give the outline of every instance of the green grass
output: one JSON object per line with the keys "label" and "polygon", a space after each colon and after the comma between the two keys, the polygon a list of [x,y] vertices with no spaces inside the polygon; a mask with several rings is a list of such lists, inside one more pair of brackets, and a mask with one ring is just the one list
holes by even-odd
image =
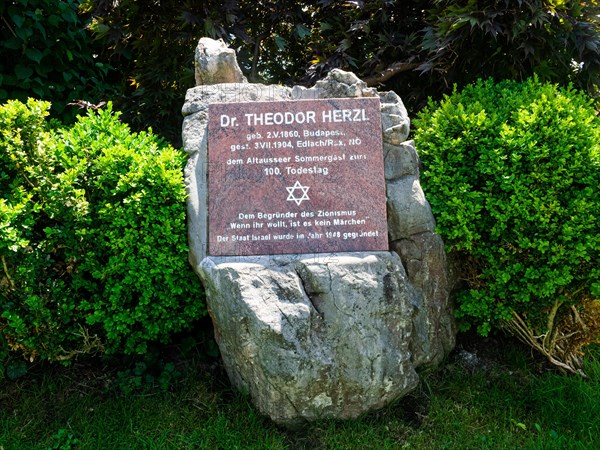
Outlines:
{"label": "green grass", "polygon": [[[217,363],[191,359],[178,361],[179,376],[173,370],[167,384],[153,369],[122,369],[85,365],[68,368],[49,366],[32,368],[27,375],[14,381],[4,381],[0,386],[0,448],[5,449],[237,449],[476,449],[600,449],[600,350],[595,347],[586,360],[587,380],[558,374],[530,355],[524,347],[481,343],[485,350],[471,349],[479,355],[480,365],[472,366],[454,355],[441,370],[423,376],[423,381],[415,392],[384,409],[353,421],[325,421],[311,424],[302,430],[289,431],[278,427],[257,413],[246,397],[233,391],[227,384],[226,377]],[[495,355],[496,346],[504,349],[501,354]]]}

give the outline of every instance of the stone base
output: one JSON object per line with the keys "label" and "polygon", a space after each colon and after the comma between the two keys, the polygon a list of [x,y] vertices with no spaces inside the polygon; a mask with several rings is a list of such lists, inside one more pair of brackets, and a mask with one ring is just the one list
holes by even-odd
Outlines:
{"label": "stone base", "polygon": [[392,252],[360,253],[269,256],[259,257],[206,257],[197,268],[207,290],[207,302],[215,328],[215,334],[231,381],[239,389],[249,393],[258,409],[279,424],[293,426],[319,418],[353,419],[368,411],[380,408],[413,389],[419,381],[410,352],[413,335],[413,317],[417,313],[418,293],[409,287],[405,271],[398,255]]}

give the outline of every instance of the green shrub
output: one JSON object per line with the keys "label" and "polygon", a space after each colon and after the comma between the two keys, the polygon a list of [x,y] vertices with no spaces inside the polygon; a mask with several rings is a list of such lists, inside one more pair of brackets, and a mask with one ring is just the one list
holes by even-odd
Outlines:
{"label": "green shrub", "polygon": [[[416,138],[425,168],[422,177],[424,188],[437,220],[438,230],[444,237],[447,247],[459,259],[465,286],[457,295],[457,316],[464,319],[463,325],[477,325],[479,333],[486,335],[494,325],[506,324],[524,340],[539,337],[544,352],[569,350],[574,356],[583,344],[598,338],[599,326],[590,326],[600,320],[597,300],[600,293],[600,202],[600,122],[588,98],[574,89],[564,89],[532,79],[522,83],[481,81],[428,106],[416,119]],[[581,322],[580,333],[568,338],[559,329],[567,330],[577,320]]]}
{"label": "green shrub", "polygon": [[182,170],[185,157],[150,132],[133,133],[119,121],[111,106],[78,119],[73,127],[51,129],[44,120],[49,104],[31,100],[25,105],[14,100],[0,107],[0,170],[2,198],[0,202],[0,254],[3,264],[0,288],[0,301],[3,311],[0,320],[0,332],[10,348],[31,358],[68,359],[77,354],[99,351],[143,354],[149,341],[168,340],[169,336],[190,326],[193,321],[206,313],[200,284],[188,264],[185,213],[185,193]]}

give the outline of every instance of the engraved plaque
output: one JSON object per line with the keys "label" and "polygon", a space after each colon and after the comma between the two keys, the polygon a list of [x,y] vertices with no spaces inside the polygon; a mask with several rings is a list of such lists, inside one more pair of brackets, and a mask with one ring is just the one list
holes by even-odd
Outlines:
{"label": "engraved plaque", "polygon": [[214,256],[225,255],[259,255],[388,250],[385,184],[384,179],[380,104],[378,98],[288,101],[280,102],[222,103],[209,104],[208,147],[208,220],[209,254]]}

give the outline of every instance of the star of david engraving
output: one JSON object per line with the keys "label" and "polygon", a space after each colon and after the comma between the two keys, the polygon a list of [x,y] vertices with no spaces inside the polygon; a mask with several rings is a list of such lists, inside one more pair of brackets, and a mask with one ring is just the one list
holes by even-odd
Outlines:
{"label": "star of david engraving", "polygon": [[[286,201],[293,201],[299,206],[302,202],[306,200],[310,200],[307,194],[310,187],[302,186],[300,182],[296,181],[292,187],[285,187],[289,194]],[[299,198],[293,193],[297,190],[299,190],[302,192],[302,196]]]}

